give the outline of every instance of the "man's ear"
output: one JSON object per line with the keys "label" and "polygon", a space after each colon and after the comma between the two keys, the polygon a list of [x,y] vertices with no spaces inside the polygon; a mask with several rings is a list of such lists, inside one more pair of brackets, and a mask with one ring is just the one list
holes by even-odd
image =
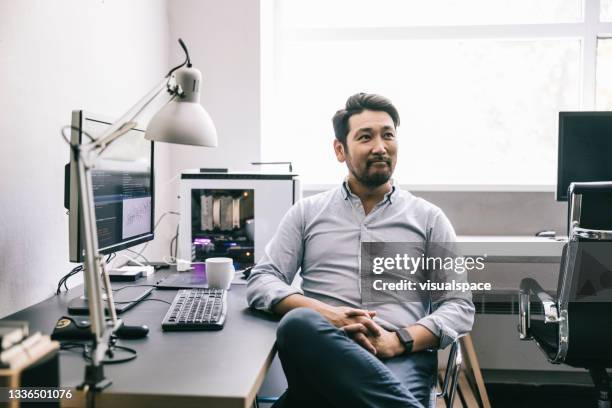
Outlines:
{"label": "man's ear", "polygon": [[333,145],[337,160],[342,163],[346,161],[346,157],[344,147],[341,142],[336,139],[334,139]]}

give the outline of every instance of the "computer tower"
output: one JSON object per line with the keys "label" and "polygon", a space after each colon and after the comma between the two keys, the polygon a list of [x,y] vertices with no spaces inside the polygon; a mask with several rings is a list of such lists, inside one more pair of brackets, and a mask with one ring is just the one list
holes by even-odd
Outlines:
{"label": "computer tower", "polygon": [[203,261],[210,257],[230,257],[238,267],[248,267],[258,261],[263,254],[265,246],[273,236],[282,218],[289,208],[301,198],[301,187],[297,175],[290,173],[232,172],[203,172],[199,170],[188,170],[181,173],[180,198],[180,220],[178,244],[178,258],[194,262]]}

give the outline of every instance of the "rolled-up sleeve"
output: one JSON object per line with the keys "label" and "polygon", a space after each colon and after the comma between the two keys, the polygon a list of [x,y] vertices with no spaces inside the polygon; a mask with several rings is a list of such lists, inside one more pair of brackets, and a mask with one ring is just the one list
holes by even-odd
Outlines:
{"label": "rolled-up sleeve", "polygon": [[434,306],[434,312],[416,322],[427,328],[439,338],[439,348],[443,349],[454,342],[460,336],[468,333],[472,328],[474,317],[474,306],[472,302],[464,299],[447,299]]}
{"label": "rolled-up sleeve", "polygon": [[302,294],[301,290],[291,285],[296,274],[301,266],[303,253],[303,211],[300,201],[291,208],[283,218],[274,236],[266,246],[263,256],[252,269],[247,285],[247,301],[251,307],[272,313],[272,307],[286,297],[296,293]]}
{"label": "rolled-up sleeve", "polygon": [[[471,331],[474,319],[475,308],[472,301],[471,292],[447,291],[431,293],[431,307],[432,313],[420,319],[417,323],[427,328],[439,338],[439,347],[444,348],[453,342],[459,337]],[[451,244],[456,243],[456,236],[453,228],[449,221],[442,211],[437,211],[433,218],[430,241],[435,250],[427,256],[447,256],[450,252],[456,257],[460,254],[453,248],[449,248]],[[458,282],[467,282],[467,272],[459,274],[452,271],[438,271],[431,277],[440,282],[447,282],[452,279]]]}

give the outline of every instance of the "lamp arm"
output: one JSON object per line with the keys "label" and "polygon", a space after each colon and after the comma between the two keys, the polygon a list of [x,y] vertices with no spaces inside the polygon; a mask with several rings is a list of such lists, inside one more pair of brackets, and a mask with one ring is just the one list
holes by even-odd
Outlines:
{"label": "lamp arm", "polygon": [[182,90],[179,86],[175,84],[173,77],[169,78],[165,77],[140,100],[109,127],[94,141],[84,146],[87,150],[96,151],[99,156],[113,141],[119,138],[130,130],[134,129],[138,125],[135,121],[142,112],[166,89],[168,93],[167,99],[165,103],[169,102],[182,94]]}
{"label": "lamp arm", "polygon": [[94,339],[94,345],[92,355],[92,365],[96,366],[101,365],[101,361],[106,350],[106,344],[103,340],[106,327],[106,322],[104,312],[104,306],[101,295],[101,284],[100,277],[104,267],[103,258],[99,253],[98,249],[97,228],[95,218],[95,207],[93,199],[92,180],[90,169],[81,155],[76,153],[79,189],[81,200],[80,212],[83,225],[85,253],[84,261],[84,284],[86,289],[91,329]]}
{"label": "lamp arm", "polygon": [[150,91],[118,120],[113,123],[102,135],[92,142],[79,145],[74,145],[81,202],[81,213],[83,224],[85,255],[84,282],[86,288],[91,324],[91,329],[94,339],[94,346],[92,350],[92,365],[96,366],[100,365],[108,346],[105,337],[107,326],[102,295],[102,285],[104,285],[107,297],[107,305],[111,320],[111,327],[116,328],[120,323],[117,318],[112,292],[104,258],[99,252],[98,233],[95,216],[95,206],[91,171],[95,166],[96,160],[107,147],[137,125],[136,119],[165,89],[169,90],[166,103],[172,100],[183,91],[172,83],[172,79],[165,78]]}
{"label": "lamp arm", "polygon": [[[95,392],[103,389],[112,383],[104,377],[103,360],[112,344],[111,331],[106,328],[118,329],[122,323],[117,318],[110,281],[106,268],[106,262],[99,252],[98,232],[96,224],[92,174],[96,161],[108,146],[137,126],[136,119],[163,91],[167,89],[166,104],[180,97],[186,102],[197,102],[199,97],[199,82],[201,75],[196,69],[192,69],[188,52],[183,40],[178,40],[186,55],[186,61],[173,69],[149,92],[116,121],[112,124],[96,139],[87,143],[71,143],[72,155],[77,168],[78,192],[81,199],[80,213],[83,226],[85,252],[84,263],[84,284],[87,296],[93,341],[91,352],[91,363],[86,366],[84,382],[78,388]],[[213,138],[199,143],[187,138],[185,144],[216,145],[216,131],[206,112],[202,110],[205,125],[212,129]],[[108,300],[108,308],[111,322],[107,324],[102,296],[102,286],[104,284]],[[187,64],[188,73],[183,75],[183,80],[177,80],[172,73]],[[191,82],[185,92],[181,86],[187,80]]]}

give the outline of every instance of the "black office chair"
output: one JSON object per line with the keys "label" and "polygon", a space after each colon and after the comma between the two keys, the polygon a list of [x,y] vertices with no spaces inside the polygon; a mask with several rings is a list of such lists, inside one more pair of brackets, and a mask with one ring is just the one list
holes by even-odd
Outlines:
{"label": "black office chair", "polygon": [[[534,340],[546,355],[550,362],[588,369],[599,395],[598,408],[610,408],[610,382],[605,368],[612,368],[612,181],[591,183],[571,183],[568,195],[568,242],[563,249],[556,295],[552,295],[544,291],[536,280],[529,278],[521,280],[519,295],[519,331],[521,340]],[[530,295],[534,295],[543,309],[543,319],[532,319],[530,308]]]}
{"label": "black office chair", "polygon": [[[452,343],[450,350],[445,373],[443,381],[440,388],[440,392],[434,390],[436,398],[442,398],[444,401],[447,407],[453,407],[458,385],[458,380],[463,361],[459,338]],[[278,400],[278,397],[266,397],[257,395],[253,404],[254,408],[259,408],[259,403],[265,403],[272,404]]]}

